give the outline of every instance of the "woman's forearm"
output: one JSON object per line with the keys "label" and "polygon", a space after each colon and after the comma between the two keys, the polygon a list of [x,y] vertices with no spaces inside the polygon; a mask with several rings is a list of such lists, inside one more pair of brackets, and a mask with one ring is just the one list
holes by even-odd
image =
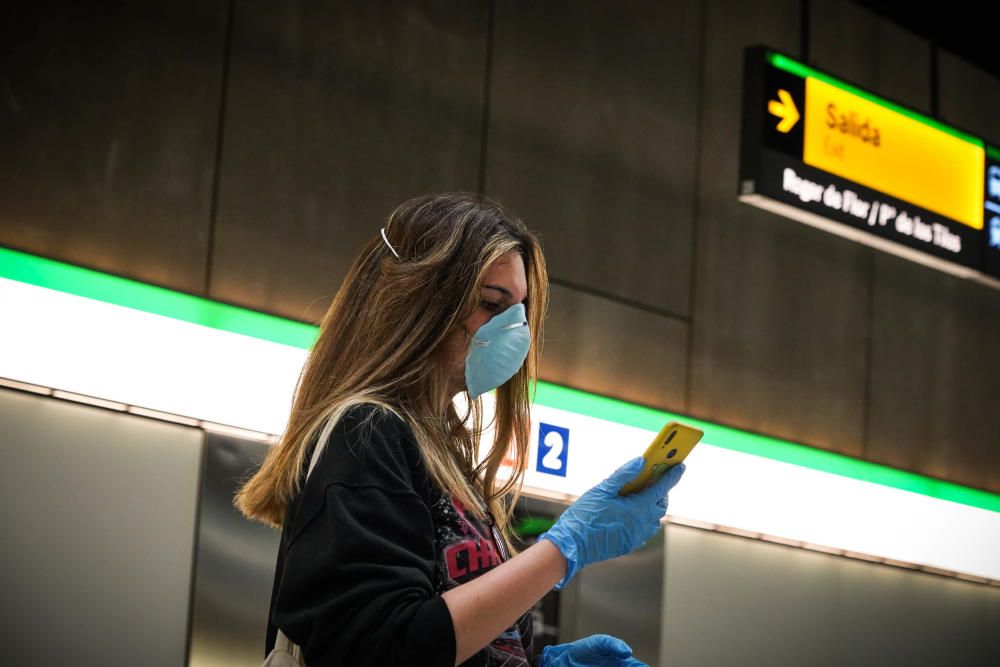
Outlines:
{"label": "woman's forearm", "polygon": [[466,660],[488,644],[509,626],[557,583],[566,573],[566,561],[558,549],[549,540],[540,540],[529,548],[481,576],[446,592],[442,595],[452,617],[456,640],[456,665]]}

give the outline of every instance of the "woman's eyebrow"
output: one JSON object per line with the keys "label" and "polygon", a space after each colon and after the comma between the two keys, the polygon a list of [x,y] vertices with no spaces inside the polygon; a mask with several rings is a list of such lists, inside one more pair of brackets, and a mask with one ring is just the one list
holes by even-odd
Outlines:
{"label": "woman's eyebrow", "polygon": [[504,287],[493,285],[483,285],[484,288],[493,289],[499,291],[504,294],[508,301],[512,301],[512,293]]}
{"label": "woman's eyebrow", "polygon": [[[501,286],[495,285],[483,285],[483,288],[487,288],[492,289],[499,291],[504,294],[508,303],[513,303],[513,296],[511,292],[507,289]],[[526,296],[521,303],[526,307],[529,305],[529,300],[527,296]]]}

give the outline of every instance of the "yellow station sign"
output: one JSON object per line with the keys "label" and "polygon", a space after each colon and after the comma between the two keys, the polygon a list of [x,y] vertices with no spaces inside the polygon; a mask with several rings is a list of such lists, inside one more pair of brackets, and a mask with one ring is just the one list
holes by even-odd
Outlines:
{"label": "yellow station sign", "polygon": [[983,228],[983,176],[985,165],[985,151],[982,147],[812,77],[806,77],[803,154],[803,161],[807,164],[935,212],[978,230]]}

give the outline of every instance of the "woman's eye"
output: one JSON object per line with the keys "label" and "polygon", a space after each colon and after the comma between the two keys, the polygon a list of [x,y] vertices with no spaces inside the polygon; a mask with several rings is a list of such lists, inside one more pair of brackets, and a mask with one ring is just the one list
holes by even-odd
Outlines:
{"label": "woman's eye", "polygon": [[491,312],[495,312],[499,307],[498,303],[483,300],[482,299],[480,303],[482,307]]}

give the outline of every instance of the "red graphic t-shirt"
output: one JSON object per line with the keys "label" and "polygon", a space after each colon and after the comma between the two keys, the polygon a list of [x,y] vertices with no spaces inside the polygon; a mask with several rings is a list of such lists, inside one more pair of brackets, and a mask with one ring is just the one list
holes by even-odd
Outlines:
{"label": "red graphic t-shirt", "polygon": [[[435,527],[435,541],[438,552],[435,586],[440,593],[467,582],[483,574],[506,560],[506,550],[501,536],[495,534],[493,524],[486,524],[476,519],[453,494],[450,498],[442,495],[432,507],[432,514]],[[527,612],[489,644],[489,645],[462,665],[474,665],[515,667],[531,665],[533,635],[531,613]]]}

